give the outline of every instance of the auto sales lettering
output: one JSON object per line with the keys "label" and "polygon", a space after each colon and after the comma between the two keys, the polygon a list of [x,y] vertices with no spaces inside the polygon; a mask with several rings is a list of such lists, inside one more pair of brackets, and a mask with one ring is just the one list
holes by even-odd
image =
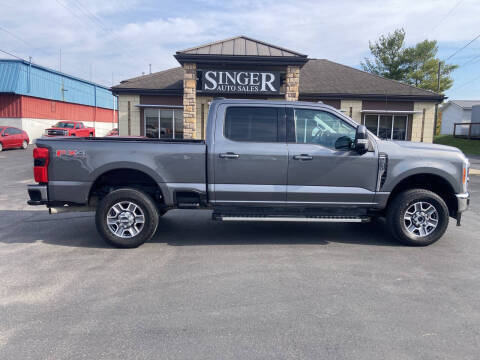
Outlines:
{"label": "auto sales lettering", "polygon": [[202,92],[225,93],[252,93],[275,94],[279,93],[280,89],[280,76],[279,72],[273,71],[269,72],[265,71],[240,71],[230,70],[226,71],[210,70],[203,70],[202,75]]}

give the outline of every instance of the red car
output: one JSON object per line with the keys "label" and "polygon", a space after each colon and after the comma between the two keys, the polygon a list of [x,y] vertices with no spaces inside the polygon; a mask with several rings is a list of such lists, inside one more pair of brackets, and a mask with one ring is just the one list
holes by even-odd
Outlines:
{"label": "red car", "polygon": [[89,127],[85,127],[83,123],[78,121],[60,121],[52,127],[45,130],[45,136],[49,137],[58,136],[66,136],[87,137],[95,137],[95,128]]}
{"label": "red car", "polygon": [[29,138],[27,133],[22,130],[17,128],[4,126],[0,126],[0,152],[4,149],[15,148],[20,148],[27,149],[29,142]]}

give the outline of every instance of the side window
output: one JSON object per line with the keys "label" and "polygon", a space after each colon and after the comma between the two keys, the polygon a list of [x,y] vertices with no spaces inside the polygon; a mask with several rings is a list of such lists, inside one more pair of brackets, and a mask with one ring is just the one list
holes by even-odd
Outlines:
{"label": "side window", "polygon": [[296,143],[309,144],[318,144],[335,150],[335,144],[338,139],[342,137],[349,137],[353,143],[355,136],[355,128],[336,116],[326,111],[305,109],[295,109],[294,113],[295,133],[295,139]]}
{"label": "side window", "polygon": [[77,123],[75,127],[77,128],[75,129],[83,129],[83,124]]}
{"label": "side window", "polygon": [[226,138],[236,141],[257,142],[276,142],[280,141],[279,137],[278,114],[278,109],[271,107],[228,107],[226,113],[224,128],[224,133]]}
{"label": "side window", "polygon": [[19,129],[11,129],[13,130],[13,134],[19,135],[17,134],[22,134],[22,131]]}
{"label": "side window", "polygon": [[13,130],[15,129],[11,128],[7,128],[6,130],[5,128],[4,134],[7,135],[12,135],[14,134]]}

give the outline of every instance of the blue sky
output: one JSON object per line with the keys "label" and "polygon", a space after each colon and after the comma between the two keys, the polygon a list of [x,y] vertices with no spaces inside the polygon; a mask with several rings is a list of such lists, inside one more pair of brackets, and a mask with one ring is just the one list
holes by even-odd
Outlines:
{"label": "blue sky", "polygon": [[[23,58],[32,57],[34,62],[57,69],[60,65],[60,48],[62,71],[109,86],[122,80],[148,72],[150,63],[154,72],[179,65],[173,57],[176,50],[238,35],[245,35],[307,54],[312,58],[325,58],[358,68],[362,59],[369,54],[368,41],[401,27],[406,29],[408,46],[426,38],[439,40],[439,57],[445,59],[479,34],[480,0],[341,0],[305,1],[267,0],[263,1],[241,0],[220,1],[214,0],[165,1],[157,0],[115,0],[107,1],[85,0],[26,0],[21,2],[2,1],[0,16],[0,48]],[[449,61],[462,66],[453,74],[455,82],[447,96],[454,99],[480,99],[480,38]],[[9,57],[2,53],[0,57]]]}

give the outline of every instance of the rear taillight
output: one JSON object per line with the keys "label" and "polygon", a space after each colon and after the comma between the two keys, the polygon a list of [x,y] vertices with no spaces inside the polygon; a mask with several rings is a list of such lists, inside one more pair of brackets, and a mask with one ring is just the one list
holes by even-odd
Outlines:
{"label": "rear taillight", "polygon": [[46,148],[36,148],[33,150],[34,164],[34,178],[36,182],[41,183],[48,183],[48,172],[49,154],[49,150]]}

